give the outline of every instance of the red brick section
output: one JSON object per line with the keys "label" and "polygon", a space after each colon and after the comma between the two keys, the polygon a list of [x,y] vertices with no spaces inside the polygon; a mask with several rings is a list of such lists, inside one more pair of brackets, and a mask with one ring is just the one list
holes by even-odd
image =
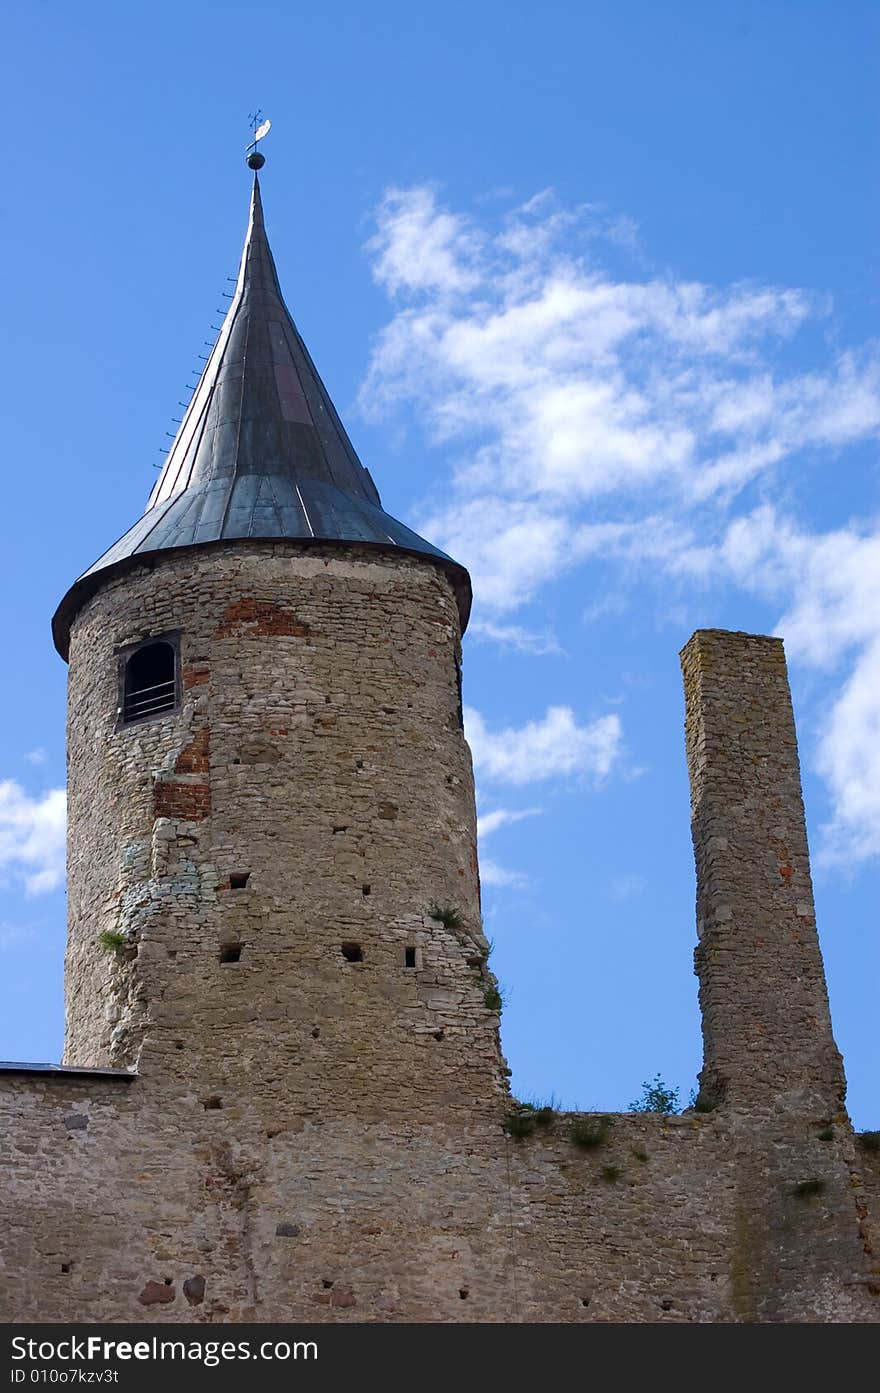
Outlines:
{"label": "red brick section", "polygon": [[210,786],[206,783],[186,783],[167,780],[160,780],[155,783],[153,792],[154,818],[164,817],[190,821],[199,821],[209,817],[211,810],[211,799]]}
{"label": "red brick section", "polygon": [[194,664],[185,664],[182,669],[182,677],[184,688],[188,690],[195,686],[204,684],[209,681],[209,670],[207,666],[201,666]]}
{"label": "red brick section", "polygon": [[148,1281],[137,1299],[144,1305],[161,1304],[172,1304],[175,1299],[175,1289],[173,1285],[167,1285],[153,1281]]}
{"label": "red brick section", "polygon": [[215,633],[218,638],[239,634],[259,636],[286,636],[307,637],[310,633],[310,626],[287,609],[270,602],[249,598],[237,601],[225,608],[222,622]]}
{"label": "red brick section", "polygon": [[208,772],[209,768],[210,744],[210,730],[206,727],[198,731],[191,742],[180,751],[175,764],[175,773],[197,773]]}

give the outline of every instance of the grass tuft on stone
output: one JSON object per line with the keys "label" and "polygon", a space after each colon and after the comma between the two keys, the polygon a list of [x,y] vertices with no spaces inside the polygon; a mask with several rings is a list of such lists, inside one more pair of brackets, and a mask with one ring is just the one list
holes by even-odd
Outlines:
{"label": "grass tuft on stone", "polygon": [[103,949],[117,957],[122,956],[126,948],[128,941],[126,935],[118,931],[110,930],[103,930],[98,936],[98,942]]}
{"label": "grass tuft on stone", "polygon": [[703,1114],[709,1113],[715,1110],[720,1104],[720,1097],[716,1094],[706,1089],[700,1089],[693,1099],[692,1106],[695,1112]]}
{"label": "grass tuft on stone", "polygon": [[454,905],[440,905],[433,901],[426,905],[425,911],[428,917],[450,929],[457,929],[464,927],[464,919],[458,907]]}
{"label": "grass tuft on stone", "polygon": [[823,1192],[826,1187],[826,1182],[824,1179],[813,1177],[796,1182],[793,1186],[791,1191],[792,1195],[798,1198],[808,1198]]}
{"label": "grass tuft on stone", "polygon": [[612,1123],[610,1118],[603,1116],[599,1117],[579,1117],[574,1119],[570,1125],[569,1133],[572,1143],[581,1150],[590,1150],[600,1147],[607,1141]]}
{"label": "grass tuft on stone", "polygon": [[513,1111],[504,1118],[503,1126],[508,1135],[517,1139],[523,1139],[533,1134],[536,1124],[533,1109],[523,1111]]}

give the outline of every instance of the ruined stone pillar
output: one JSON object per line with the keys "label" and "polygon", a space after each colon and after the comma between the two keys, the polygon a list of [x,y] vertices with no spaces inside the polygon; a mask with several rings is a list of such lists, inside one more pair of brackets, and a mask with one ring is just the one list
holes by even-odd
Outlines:
{"label": "ruined stone pillar", "polygon": [[697,630],[681,653],[686,699],[686,744],[691,786],[692,828],[697,877],[697,947],[694,961],[700,985],[704,1046],[701,1092],[704,1099],[834,1113],[841,1107],[845,1091],[842,1061],[833,1039],[822,960],[817,935],[794,721],[782,641],[778,638],[717,630]]}

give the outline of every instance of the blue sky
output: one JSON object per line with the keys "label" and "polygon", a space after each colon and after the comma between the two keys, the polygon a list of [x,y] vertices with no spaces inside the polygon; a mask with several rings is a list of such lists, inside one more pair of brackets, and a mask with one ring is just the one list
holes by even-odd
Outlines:
{"label": "blue sky", "polygon": [[876,1128],[880,773],[880,549],[877,492],[880,368],[877,335],[876,5],[855,3],[544,3],[296,3],[64,4],[46,0],[9,14],[2,99],[8,151],[0,200],[7,332],[0,346],[7,448],[0,525],[7,678],[0,699],[0,1058],[57,1059],[62,1030],[64,666],[52,649],[47,621],[70,582],[139,516],[240,251],[247,215],[246,116],[256,104],[272,119],[263,184],[267,221],[287,300],[387,508],[471,566],[477,599],[465,660],[465,693],[479,786],[487,928],[507,995],[502,1032],[517,1092],[586,1107],[625,1108],[656,1071],[688,1095],[701,1059],[692,952],[694,887],[677,652],[696,626],[783,634],[795,693],[822,945],[856,1125]]}

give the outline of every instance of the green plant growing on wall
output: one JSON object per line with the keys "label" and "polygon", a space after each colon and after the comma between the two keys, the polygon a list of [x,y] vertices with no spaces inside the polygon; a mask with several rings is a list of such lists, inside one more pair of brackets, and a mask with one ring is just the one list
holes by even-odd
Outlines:
{"label": "green plant growing on wall", "polygon": [[856,1139],[859,1145],[865,1150],[871,1152],[880,1152],[880,1131],[874,1130],[867,1130],[856,1134]]}
{"label": "green plant growing on wall", "polygon": [[703,1114],[714,1111],[720,1105],[721,1099],[719,1095],[706,1087],[700,1087],[699,1090],[692,1090],[689,1099],[689,1105],[695,1112]]}
{"label": "green plant growing on wall", "polygon": [[98,941],[102,948],[117,957],[121,957],[126,949],[128,942],[126,935],[120,932],[112,930],[103,930],[98,936]]}
{"label": "green plant growing on wall", "polygon": [[651,1082],[643,1081],[642,1092],[640,1097],[630,1104],[630,1112],[643,1113],[672,1114],[679,1110],[679,1089],[667,1086],[658,1073]]}
{"label": "green plant growing on wall", "polygon": [[605,1116],[598,1117],[578,1117],[572,1121],[569,1131],[570,1138],[573,1144],[579,1148],[585,1150],[597,1148],[606,1142],[612,1124],[611,1119]]}
{"label": "green plant growing on wall", "polygon": [[614,1183],[620,1178],[622,1171],[620,1166],[612,1164],[602,1166],[602,1175],[605,1180],[610,1183]]}
{"label": "green plant growing on wall", "polygon": [[496,1012],[501,1012],[503,1005],[503,998],[501,993],[497,986],[488,986],[485,991],[483,996],[484,1004],[488,1010]]}
{"label": "green plant growing on wall", "polygon": [[503,1122],[504,1129],[512,1138],[521,1139],[530,1136],[534,1132],[536,1124],[533,1110],[515,1111],[507,1114]]}
{"label": "green plant growing on wall", "polygon": [[825,1190],[826,1184],[824,1179],[812,1177],[796,1182],[792,1187],[791,1193],[796,1197],[801,1198],[807,1198],[820,1193]]}
{"label": "green plant growing on wall", "polygon": [[817,1135],[819,1140],[826,1141],[832,1141],[835,1135],[833,1125],[828,1125],[819,1131]]}
{"label": "green plant growing on wall", "polygon": [[464,918],[456,905],[448,905],[442,906],[432,901],[426,905],[425,911],[428,917],[450,929],[457,929],[464,926]]}

